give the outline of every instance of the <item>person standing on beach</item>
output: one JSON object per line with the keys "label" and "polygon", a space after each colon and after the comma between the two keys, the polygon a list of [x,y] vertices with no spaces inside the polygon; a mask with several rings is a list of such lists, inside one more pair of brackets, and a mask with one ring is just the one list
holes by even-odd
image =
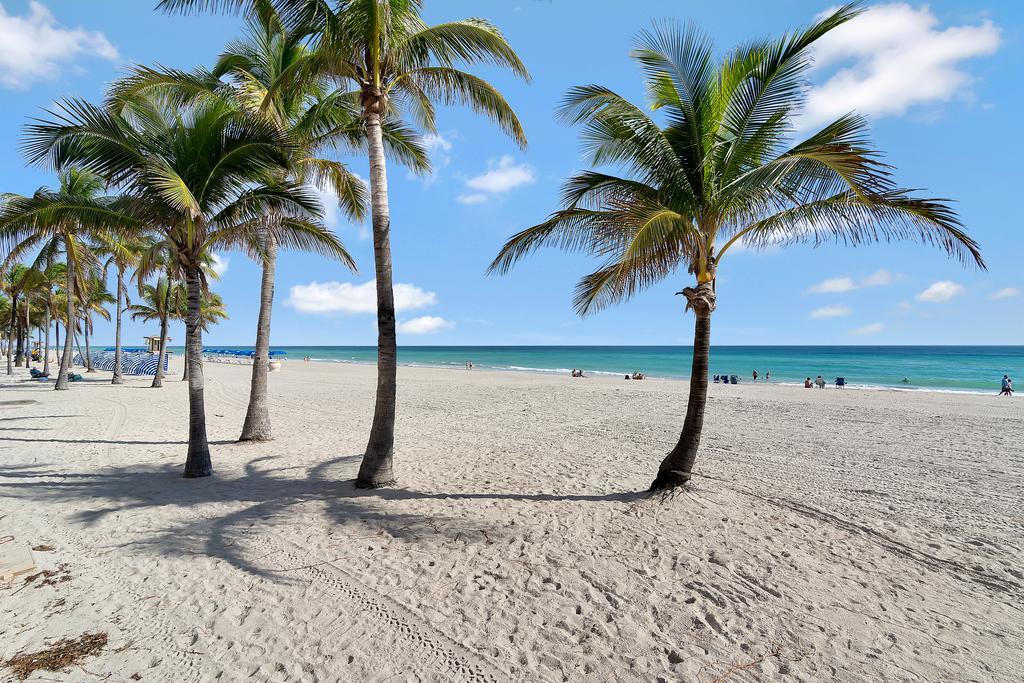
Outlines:
{"label": "person standing on beach", "polygon": [[1006,395],[1007,396],[1012,396],[1013,389],[1012,384],[1012,379],[1008,377],[1005,373],[1002,379],[1000,396]]}
{"label": "person standing on beach", "polygon": [[767,370],[765,376],[765,382],[770,382],[771,375],[770,370]]}
{"label": "person standing on beach", "polygon": [[752,374],[753,381],[756,382],[758,378],[758,373],[755,368]]}

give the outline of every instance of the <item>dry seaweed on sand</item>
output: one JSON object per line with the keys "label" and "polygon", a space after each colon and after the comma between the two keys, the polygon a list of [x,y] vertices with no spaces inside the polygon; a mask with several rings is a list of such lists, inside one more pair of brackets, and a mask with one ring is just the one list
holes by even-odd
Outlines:
{"label": "dry seaweed on sand", "polygon": [[60,563],[55,570],[43,570],[37,573],[25,577],[24,583],[29,584],[34,582],[41,577],[43,579],[34,585],[37,588],[48,586],[54,586],[71,580],[69,566],[65,563]]}
{"label": "dry seaweed on sand", "polygon": [[51,552],[55,550],[54,546],[46,544],[41,544],[33,547],[32,546],[32,550],[38,552]]}
{"label": "dry seaweed on sand", "polygon": [[59,640],[40,652],[19,654],[4,662],[5,666],[11,669],[18,680],[25,680],[34,672],[38,670],[57,672],[79,663],[101,651],[107,645],[108,637],[106,633],[85,633],[77,638]]}

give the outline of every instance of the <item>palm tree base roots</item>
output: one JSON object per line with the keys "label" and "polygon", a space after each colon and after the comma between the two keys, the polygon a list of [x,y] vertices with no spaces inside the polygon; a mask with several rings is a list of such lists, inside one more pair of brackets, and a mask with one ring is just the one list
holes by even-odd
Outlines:
{"label": "palm tree base roots", "polygon": [[114,376],[112,379],[111,384],[116,385],[121,385],[125,382],[121,376]]}
{"label": "palm tree base roots", "polygon": [[212,465],[207,457],[207,461],[205,464],[199,463],[193,463],[187,460],[183,476],[183,478],[198,478],[212,476],[213,472]]}
{"label": "palm tree base roots", "polygon": [[677,470],[668,470],[660,472],[651,484],[649,488],[649,492],[658,492],[673,489],[685,485],[693,476],[689,473]]}
{"label": "palm tree base roots", "polygon": [[247,443],[268,442],[273,440],[273,436],[269,433],[265,433],[255,430],[250,433],[243,433],[238,440],[239,443]]}
{"label": "palm tree base roots", "polygon": [[359,479],[355,479],[355,488],[360,489],[375,489],[391,487],[397,485],[397,479],[393,478],[393,479],[381,482],[367,481]]}

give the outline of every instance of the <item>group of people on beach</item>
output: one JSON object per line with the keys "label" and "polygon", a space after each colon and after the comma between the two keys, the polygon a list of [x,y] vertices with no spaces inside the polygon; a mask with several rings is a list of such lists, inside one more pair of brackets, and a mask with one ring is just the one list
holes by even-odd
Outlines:
{"label": "group of people on beach", "polygon": [[1007,396],[1012,396],[1013,392],[1012,379],[1006,374],[1002,377],[1000,396],[1006,395]]}
{"label": "group of people on beach", "polygon": [[813,382],[810,377],[806,377],[804,384],[804,388],[814,388],[815,386],[820,389],[822,389],[825,387],[826,383],[823,377],[819,374]]}

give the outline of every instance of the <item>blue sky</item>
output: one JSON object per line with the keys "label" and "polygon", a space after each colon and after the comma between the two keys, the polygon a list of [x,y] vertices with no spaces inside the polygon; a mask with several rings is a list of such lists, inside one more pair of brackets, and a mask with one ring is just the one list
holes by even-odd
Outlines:
{"label": "blue sky", "polygon": [[[1015,2],[873,3],[870,12],[821,47],[805,125],[854,109],[871,116],[875,140],[904,186],[925,188],[931,196],[954,198],[966,226],[981,245],[990,270],[965,269],[936,249],[907,244],[744,251],[726,259],[719,274],[719,305],[713,324],[714,344],[1020,344],[1024,334],[1024,238],[1019,211],[1021,82],[1023,6]],[[485,268],[509,234],[540,221],[556,207],[561,180],[583,166],[576,131],[556,123],[552,112],[569,86],[592,83],[605,85],[637,102],[642,102],[641,78],[628,56],[633,35],[657,18],[672,17],[700,24],[721,49],[806,23],[832,3],[804,1],[707,3],[645,0],[629,3],[612,0],[428,0],[429,23],[476,14],[498,23],[533,73],[530,85],[490,68],[476,71],[498,85],[519,113],[531,144],[524,153],[486,121],[458,108],[439,112],[439,136],[431,139],[435,174],[421,179],[392,164],[389,174],[400,344],[690,344],[693,326],[674,293],[689,282],[685,271],[625,304],[581,320],[570,309],[573,285],[593,264],[583,257],[548,251],[529,259],[505,277],[484,277]],[[99,100],[106,85],[131,62],[184,67],[211,63],[224,43],[240,33],[237,16],[169,17],[152,11],[155,0],[42,0],[0,0],[0,190],[27,193],[55,179],[23,163],[18,144],[24,122],[64,95]],[[350,224],[331,211],[328,217],[361,266],[358,275],[314,256],[288,253],[279,262],[272,342],[278,345],[375,344],[372,248],[365,225]],[[222,254],[226,270],[215,288],[226,300],[231,318],[206,335],[209,344],[249,344],[254,337],[260,269],[239,253]],[[156,330],[128,322],[124,339],[130,345]],[[99,322],[96,335],[101,342],[113,340],[112,326]],[[342,157],[364,178],[366,161]],[[184,330],[173,329],[178,344]]]}

